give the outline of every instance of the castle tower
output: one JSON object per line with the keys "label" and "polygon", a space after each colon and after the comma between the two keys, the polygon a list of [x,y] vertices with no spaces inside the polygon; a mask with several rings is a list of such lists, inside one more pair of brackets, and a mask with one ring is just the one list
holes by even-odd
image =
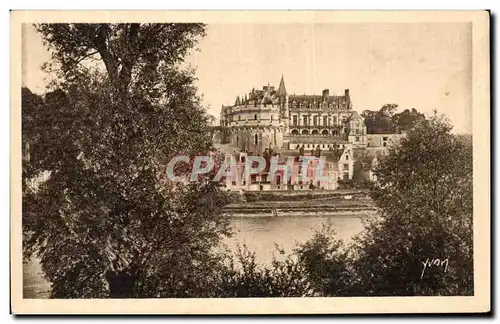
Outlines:
{"label": "castle tower", "polygon": [[284,120],[285,132],[288,132],[289,117],[288,100],[284,79],[283,75],[282,75],[278,89],[276,95],[278,96],[280,105],[280,117]]}
{"label": "castle tower", "polygon": [[287,145],[284,141],[284,135],[289,133],[289,119],[288,98],[283,75],[282,75],[278,89],[276,95],[279,101],[279,110],[280,122],[282,126],[280,126],[279,134],[277,137],[276,144],[277,148],[281,149]]}

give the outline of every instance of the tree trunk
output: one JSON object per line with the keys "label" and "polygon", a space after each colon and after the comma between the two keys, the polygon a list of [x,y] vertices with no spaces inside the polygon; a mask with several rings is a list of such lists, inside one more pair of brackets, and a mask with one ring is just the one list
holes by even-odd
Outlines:
{"label": "tree trunk", "polygon": [[110,298],[134,298],[134,289],[136,280],[136,276],[130,274],[125,271],[114,272],[109,270],[106,275],[106,278],[108,282],[110,290]]}

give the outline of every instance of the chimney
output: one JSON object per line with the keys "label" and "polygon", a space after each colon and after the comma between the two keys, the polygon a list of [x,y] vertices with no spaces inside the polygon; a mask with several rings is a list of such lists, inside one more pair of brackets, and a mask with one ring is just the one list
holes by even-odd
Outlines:
{"label": "chimney", "polygon": [[345,96],[348,97],[349,97],[349,89],[345,89]]}
{"label": "chimney", "polygon": [[323,97],[325,97],[329,96],[329,89],[324,89],[322,93],[323,95]]}

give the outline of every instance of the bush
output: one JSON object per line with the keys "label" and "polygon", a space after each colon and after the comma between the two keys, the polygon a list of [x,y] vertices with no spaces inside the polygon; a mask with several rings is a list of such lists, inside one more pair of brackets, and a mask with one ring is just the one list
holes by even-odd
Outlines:
{"label": "bush", "polygon": [[357,188],[357,184],[355,180],[353,179],[347,180],[339,179],[337,183],[338,183],[339,187],[337,188],[342,189],[353,189]]}

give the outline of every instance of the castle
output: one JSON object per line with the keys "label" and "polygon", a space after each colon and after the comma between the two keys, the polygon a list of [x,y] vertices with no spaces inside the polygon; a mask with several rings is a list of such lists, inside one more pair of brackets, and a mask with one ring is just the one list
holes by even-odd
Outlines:
{"label": "castle", "polygon": [[242,97],[238,96],[233,106],[222,106],[220,118],[220,126],[223,131],[222,140],[235,146],[244,151],[262,155],[266,148],[271,148],[275,151],[288,150],[297,150],[301,147],[308,149],[320,148],[325,149],[332,147],[342,145],[358,149],[369,147],[385,147],[400,134],[367,134],[364,120],[357,111],[353,110],[349,89],[345,89],[343,95],[330,95],[328,88],[323,90],[321,95],[288,95],[283,75],[278,88],[268,85],[259,90],[253,89]]}
{"label": "castle", "polygon": [[[261,89],[252,89],[248,94],[236,97],[234,105],[222,106],[220,117],[221,143],[226,143],[244,154],[263,155],[277,154],[282,157],[291,156],[324,155],[328,157],[327,161],[332,162],[335,179],[350,180],[353,176],[353,160],[362,156],[371,155],[375,157],[383,153],[390,144],[398,141],[402,134],[367,134],[364,118],[357,111],[353,110],[349,89],[345,89],[343,95],[330,95],[328,88],[323,90],[321,95],[302,95],[288,94],[283,75],[277,89],[269,84]],[[299,185],[302,189],[301,183],[297,182],[289,185]]]}

